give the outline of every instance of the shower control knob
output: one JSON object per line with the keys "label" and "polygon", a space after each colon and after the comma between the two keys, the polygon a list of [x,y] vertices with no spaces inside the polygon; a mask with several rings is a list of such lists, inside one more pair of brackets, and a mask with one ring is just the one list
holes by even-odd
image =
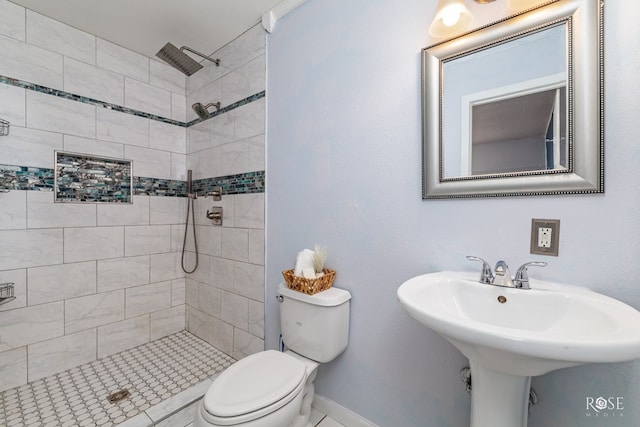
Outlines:
{"label": "shower control knob", "polygon": [[213,207],[212,206],[211,211],[207,210],[206,215],[207,219],[211,220],[212,221],[214,225],[222,225],[222,221],[223,217],[222,207]]}

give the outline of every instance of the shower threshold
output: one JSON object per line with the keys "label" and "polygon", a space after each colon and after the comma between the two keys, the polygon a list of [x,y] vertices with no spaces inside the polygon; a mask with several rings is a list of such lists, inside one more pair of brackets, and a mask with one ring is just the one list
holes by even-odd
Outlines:
{"label": "shower threshold", "polygon": [[106,426],[135,427],[158,426],[186,426],[192,421],[194,403],[202,397],[215,377],[236,360],[186,331],[182,331],[145,344],[0,393],[0,426]]}

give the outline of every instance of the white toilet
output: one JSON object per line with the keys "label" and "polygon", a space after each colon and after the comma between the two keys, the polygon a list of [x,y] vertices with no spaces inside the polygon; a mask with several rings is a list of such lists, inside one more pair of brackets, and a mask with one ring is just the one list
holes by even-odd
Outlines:
{"label": "white toilet", "polygon": [[273,350],[267,350],[244,358],[229,367],[215,379],[197,408],[193,427],[230,426],[253,427],[310,427],[309,419],[314,392],[314,382],[319,364],[329,362],[345,350],[348,342],[350,292],[342,289],[332,288],[314,295],[307,295],[287,288],[283,283],[279,285],[280,315],[283,340],[289,350],[283,353]]}

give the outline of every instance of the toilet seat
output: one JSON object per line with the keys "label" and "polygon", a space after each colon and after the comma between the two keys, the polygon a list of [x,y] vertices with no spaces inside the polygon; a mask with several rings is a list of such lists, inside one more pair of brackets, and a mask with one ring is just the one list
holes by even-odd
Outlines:
{"label": "toilet seat", "polygon": [[247,422],[267,415],[284,406],[296,397],[302,390],[306,382],[306,367],[301,361],[295,358],[274,350],[267,350],[244,358],[232,365],[217,377],[205,395],[203,402],[203,406],[206,412],[205,417],[216,425],[233,425]]}

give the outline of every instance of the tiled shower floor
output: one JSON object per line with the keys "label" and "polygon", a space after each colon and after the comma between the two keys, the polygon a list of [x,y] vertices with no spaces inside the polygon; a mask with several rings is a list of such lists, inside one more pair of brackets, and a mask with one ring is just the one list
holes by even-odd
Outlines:
{"label": "tiled shower floor", "polygon": [[[216,375],[234,362],[232,358],[187,332],[183,331],[137,347],[4,392],[0,393],[0,426],[114,426],[132,419],[150,408],[161,406],[160,403]],[[125,400],[110,404],[107,397],[118,390],[126,390],[131,394]]]}

